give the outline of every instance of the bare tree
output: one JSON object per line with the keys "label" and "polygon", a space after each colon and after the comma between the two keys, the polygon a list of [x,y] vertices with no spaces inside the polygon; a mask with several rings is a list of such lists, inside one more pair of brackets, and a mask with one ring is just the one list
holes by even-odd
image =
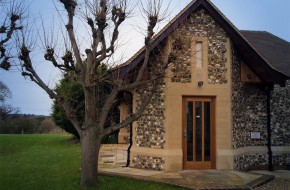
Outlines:
{"label": "bare tree", "polygon": [[7,86],[1,81],[0,82],[0,102],[4,102],[6,99],[11,97],[11,92]]}
{"label": "bare tree", "polygon": [[10,105],[5,103],[6,100],[10,98],[11,98],[12,95],[11,92],[7,86],[1,81],[0,82],[0,119],[3,120],[7,119],[10,115],[11,116],[15,115],[19,113],[19,109],[15,108]]}
{"label": "bare tree", "polygon": [[[144,74],[149,65],[150,53],[153,50],[151,44],[155,26],[161,20],[160,16],[160,0],[149,1],[148,6],[143,6],[148,21],[147,34],[145,38],[145,54],[144,59],[135,74],[133,82],[128,80],[129,76],[118,77],[118,69],[112,69],[108,63],[108,59],[115,53],[117,41],[119,37],[119,30],[120,26],[127,18],[129,13],[127,0],[85,0],[81,1],[71,0],[59,0],[64,7],[67,15],[67,20],[65,26],[68,37],[69,45],[64,46],[66,50],[60,61],[56,55],[55,49],[52,44],[45,44],[46,51],[44,58],[57,68],[63,72],[66,80],[73,81],[81,85],[84,92],[85,105],[84,118],[80,120],[76,110],[70,104],[65,101],[61,94],[50,88],[40,77],[33,66],[33,61],[31,57],[31,49],[24,32],[20,39],[19,50],[19,58],[21,61],[22,70],[22,75],[34,82],[40,87],[65,110],[68,117],[80,135],[81,147],[81,185],[95,185],[97,180],[98,170],[98,157],[101,140],[104,136],[126,126],[140,118],[151,98],[158,87],[159,83],[158,79],[164,75],[164,69],[167,63],[161,63],[158,69],[151,69],[155,72],[149,79],[145,79]],[[135,113],[131,113],[128,118],[117,124],[113,122],[111,114],[113,109],[118,103],[118,95],[125,91],[130,91],[136,87],[150,83],[150,91],[139,106]],[[81,14],[90,31],[90,35],[92,40],[90,46],[83,50],[77,39],[78,38],[75,27],[75,18],[78,10],[81,10]],[[81,8],[77,9],[80,4]],[[81,54],[85,51],[85,55]]]}
{"label": "bare tree", "polygon": [[[0,0],[0,10],[1,14],[0,27],[0,68],[4,70],[9,70],[12,64],[10,60],[14,58],[12,52],[14,48],[13,43],[13,35],[18,31],[22,30],[23,28],[20,22],[25,9],[23,2],[18,2],[11,0]],[[13,107],[9,104],[6,103],[6,100],[12,97],[11,91],[9,89],[1,80],[0,83],[0,119],[6,119],[10,116],[16,115],[19,113],[19,109]],[[4,15],[4,17],[1,16]]]}
{"label": "bare tree", "polygon": [[11,43],[11,41],[15,32],[23,29],[23,28],[20,23],[22,15],[23,15],[24,8],[24,4],[22,3],[18,3],[14,1],[13,0],[9,1],[0,0],[0,10],[2,14],[4,12],[6,16],[5,18],[1,18],[0,23],[0,68],[6,70],[8,70],[11,66],[11,64],[10,59],[13,58],[10,51],[11,50],[13,49]]}

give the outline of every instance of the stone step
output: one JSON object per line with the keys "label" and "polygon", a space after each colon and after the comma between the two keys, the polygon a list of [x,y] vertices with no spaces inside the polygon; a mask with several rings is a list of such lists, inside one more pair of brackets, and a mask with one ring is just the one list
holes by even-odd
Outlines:
{"label": "stone step", "polygon": [[116,167],[125,166],[127,162],[127,153],[128,145],[120,144],[104,144],[103,146],[102,144],[99,154],[99,160],[100,167]]}
{"label": "stone step", "polygon": [[102,163],[108,164],[112,164],[116,162],[112,161],[107,160]]}
{"label": "stone step", "polygon": [[100,154],[99,157],[104,157],[102,158],[109,157],[115,157],[115,155],[111,154]]}

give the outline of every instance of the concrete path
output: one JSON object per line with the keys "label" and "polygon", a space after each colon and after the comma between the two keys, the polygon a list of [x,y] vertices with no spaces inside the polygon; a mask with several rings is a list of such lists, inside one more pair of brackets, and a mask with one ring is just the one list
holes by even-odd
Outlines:
{"label": "concrete path", "polygon": [[[276,177],[272,175],[259,174],[255,173],[232,171],[208,170],[188,170],[172,173],[131,168],[123,167],[121,168],[101,168],[100,171],[101,174],[116,176],[130,177],[131,178],[164,183],[175,185],[191,189],[252,189],[273,180]],[[290,171],[285,171],[283,175],[287,177],[290,173]]]}
{"label": "concrete path", "polygon": [[275,176],[275,178],[274,180],[269,182],[269,183],[264,184],[254,189],[257,190],[290,190],[290,171],[284,170],[276,170],[272,172],[263,170],[254,170],[249,172],[253,173],[257,173],[262,174],[271,175]]}
{"label": "concrete path", "polygon": [[126,165],[128,145],[102,145],[99,157],[99,173],[106,175],[128,177],[141,180],[158,182],[170,184],[191,189],[252,189],[261,186],[257,189],[265,190],[263,189],[271,190],[271,188],[276,190],[276,187],[282,187],[282,189],[288,189],[290,181],[290,171],[280,170],[273,172],[263,171],[257,170],[249,172],[230,171],[212,170],[188,170],[171,173],[159,171],[147,170],[124,167]]}
{"label": "concrete path", "polygon": [[[248,172],[258,174],[268,175],[272,175],[276,177],[277,178],[283,178],[290,179],[290,170],[277,170],[273,171],[261,170],[252,170]],[[290,190],[290,185],[289,188]]]}

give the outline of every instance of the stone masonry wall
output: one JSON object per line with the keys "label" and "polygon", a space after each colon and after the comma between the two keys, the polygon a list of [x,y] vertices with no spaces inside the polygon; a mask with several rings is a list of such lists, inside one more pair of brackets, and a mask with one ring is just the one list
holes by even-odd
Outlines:
{"label": "stone masonry wall", "polygon": [[169,62],[173,65],[171,70],[173,74],[171,80],[172,82],[191,83],[191,57],[194,57],[194,52],[192,52],[193,47],[191,47],[193,37],[207,37],[208,41],[204,42],[208,44],[208,84],[223,84],[227,83],[226,75],[227,69],[225,66],[227,59],[225,58],[226,48],[227,35],[223,29],[217,24],[205,10],[202,9],[197,11],[190,16],[187,21],[182,24],[177,29],[175,33],[173,33],[173,38],[172,51],[170,57]]}
{"label": "stone masonry wall", "polygon": [[[172,47],[168,59],[169,64],[172,65],[171,70],[172,71],[171,82],[190,83],[192,78],[192,57],[194,57],[194,53],[191,46],[193,37],[206,37],[207,41],[203,42],[208,45],[208,83],[213,84],[217,83],[222,84],[227,83],[226,75],[227,69],[225,66],[226,60],[225,56],[226,50],[225,46],[227,35],[219,25],[211,18],[207,12],[201,9],[190,16],[176,31],[172,33]],[[153,97],[142,116],[137,122],[136,131],[136,146],[140,147],[155,148],[163,149],[165,144],[164,134],[165,132],[164,123],[165,115],[164,117],[165,105],[164,107],[165,97],[164,92],[165,84],[163,80],[160,87]],[[137,155],[134,159],[134,167],[160,170],[157,163],[158,160],[162,160],[163,165],[165,161],[163,158],[153,158],[143,155]],[[138,107],[150,89],[150,85],[145,87],[136,89],[136,102]],[[152,62],[158,60],[158,55],[155,57],[150,57]]]}
{"label": "stone masonry wall", "polygon": [[171,82],[190,83],[191,81],[192,76],[191,69],[191,55],[192,57],[191,44],[192,38],[188,36],[182,36],[180,32],[176,32],[174,36],[174,39],[172,43],[172,49],[169,58],[169,63],[172,64],[171,70],[172,72]]}
{"label": "stone masonry wall", "polygon": [[[232,49],[232,98],[232,141],[234,149],[243,147],[248,146],[266,146],[267,142],[267,110],[266,106],[267,104],[266,99],[267,101],[266,93],[253,84],[246,84],[240,82],[241,70],[241,61],[238,56],[234,49]],[[261,132],[261,140],[251,140],[250,135],[250,131],[256,131]]]}
{"label": "stone masonry wall", "polygon": [[[135,91],[136,101],[136,110],[138,110],[146,98],[151,95],[153,88],[153,84],[158,85],[154,92],[141,117],[137,120],[135,129],[134,133],[136,134],[135,139],[136,143],[134,143],[136,147],[141,147],[159,149],[163,149],[165,145],[165,129],[164,125],[165,115],[165,95],[164,91],[165,87],[165,83],[164,78],[160,78],[154,83],[149,83],[137,88]],[[152,79],[153,78],[163,76],[164,72],[163,65],[165,55],[164,57],[163,51],[167,51],[166,44],[162,44],[157,48],[159,53],[153,52],[150,57],[149,62],[147,77]],[[157,158],[145,155],[138,155],[133,158],[133,167],[150,169],[155,170],[162,170],[164,162],[165,162],[163,158]],[[163,160],[161,165],[160,160]]]}
{"label": "stone masonry wall", "polygon": [[[165,106],[164,104],[165,100],[165,96],[164,92],[165,84],[163,81],[161,84],[151,99],[151,100],[147,107],[143,113],[141,118],[137,120],[136,135],[136,146],[139,147],[155,148],[159,148],[163,149],[165,144],[164,135],[165,131],[164,124],[165,115],[164,117]],[[137,100],[137,108],[140,106],[143,99],[148,94],[150,90],[150,86],[146,86],[136,90]]]}
{"label": "stone masonry wall", "polygon": [[[232,123],[233,121],[232,132],[233,137],[232,141],[234,149],[249,146],[267,146],[267,111],[266,92],[255,85],[241,83],[240,80],[241,66],[240,68],[241,60],[233,48],[232,50]],[[283,87],[275,86],[271,96],[271,124],[272,146],[289,146],[290,144],[290,98],[290,87]],[[259,169],[263,169],[267,168],[268,162],[268,154],[243,154],[245,155],[240,155],[234,158],[234,169],[238,170]],[[276,154],[273,152],[273,166],[277,169],[283,168],[284,169],[288,167],[290,163],[290,153]],[[251,140],[250,135],[250,131],[257,131],[261,132],[261,140]]]}
{"label": "stone masonry wall", "polygon": [[[268,165],[268,154],[249,154],[240,156],[234,158],[234,169],[237,170],[242,170],[261,169],[267,169]],[[273,165],[274,169],[286,169],[288,164],[290,163],[290,154],[284,153],[286,154],[278,154],[280,155],[273,154],[272,157],[273,161]]]}
{"label": "stone masonry wall", "polygon": [[274,90],[272,94],[271,101],[271,118],[272,144],[274,146],[290,146],[290,86],[285,87],[281,87],[277,85],[275,85]]}
{"label": "stone masonry wall", "polygon": [[148,169],[161,171],[164,170],[165,159],[164,158],[151,156],[138,155],[133,158],[133,166],[137,168]]}

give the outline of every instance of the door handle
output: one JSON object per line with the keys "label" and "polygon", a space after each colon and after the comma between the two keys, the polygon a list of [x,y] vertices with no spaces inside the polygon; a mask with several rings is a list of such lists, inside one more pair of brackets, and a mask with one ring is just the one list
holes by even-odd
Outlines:
{"label": "door handle", "polygon": [[187,130],[185,129],[183,133],[183,136],[186,137],[187,137]]}

